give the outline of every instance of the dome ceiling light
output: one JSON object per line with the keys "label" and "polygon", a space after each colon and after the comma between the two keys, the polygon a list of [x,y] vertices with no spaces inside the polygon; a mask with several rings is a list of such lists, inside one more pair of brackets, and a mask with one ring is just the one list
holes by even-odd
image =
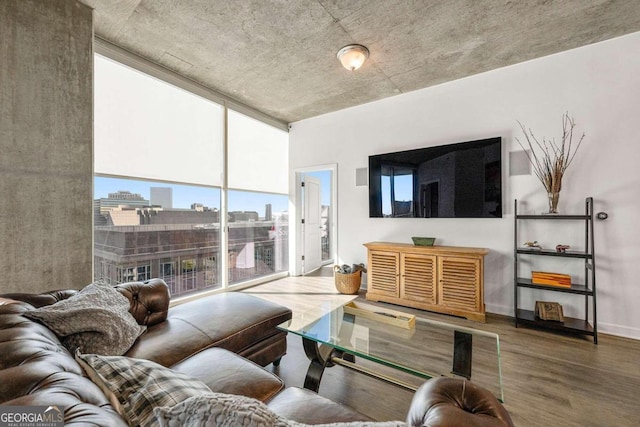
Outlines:
{"label": "dome ceiling light", "polygon": [[337,56],[341,63],[347,70],[354,71],[361,67],[365,61],[369,56],[369,50],[364,46],[357,44],[351,44],[346,46],[345,46],[338,51]]}

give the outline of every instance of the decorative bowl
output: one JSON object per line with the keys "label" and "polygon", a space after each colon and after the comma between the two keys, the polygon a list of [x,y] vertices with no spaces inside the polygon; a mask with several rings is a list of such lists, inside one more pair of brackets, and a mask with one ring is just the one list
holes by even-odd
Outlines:
{"label": "decorative bowl", "polygon": [[433,246],[434,242],[435,242],[436,238],[430,237],[412,237],[412,238],[414,245],[419,246]]}

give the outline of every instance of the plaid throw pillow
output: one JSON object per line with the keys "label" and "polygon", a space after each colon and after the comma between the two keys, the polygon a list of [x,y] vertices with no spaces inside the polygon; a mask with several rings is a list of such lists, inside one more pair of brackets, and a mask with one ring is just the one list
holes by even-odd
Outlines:
{"label": "plaid throw pillow", "polygon": [[191,397],[204,395],[212,392],[207,385],[198,380],[150,361],[119,356],[104,356],[93,354],[76,354],[78,361],[88,372],[90,378],[97,376],[101,381],[118,400],[130,425],[143,427],[156,425],[153,411],[155,407],[171,407]]}

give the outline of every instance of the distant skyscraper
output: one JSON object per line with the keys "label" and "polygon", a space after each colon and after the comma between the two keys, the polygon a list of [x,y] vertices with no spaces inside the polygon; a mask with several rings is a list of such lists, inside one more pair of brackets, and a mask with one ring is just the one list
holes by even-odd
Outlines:
{"label": "distant skyscraper", "polygon": [[265,215],[264,220],[267,221],[271,221],[272,219],[272,204],[266,204],[265,207]]}
{"label": "distant skyscraper", "polygon": [[172,188],[166,187],[150,187],[150,199],[151,205],[160,206],[165,209],[173,209]]}

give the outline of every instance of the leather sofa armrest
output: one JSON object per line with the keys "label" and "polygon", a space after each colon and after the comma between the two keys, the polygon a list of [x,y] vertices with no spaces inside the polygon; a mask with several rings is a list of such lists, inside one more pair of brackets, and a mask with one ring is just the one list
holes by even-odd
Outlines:
{"label": "leather sofa armrest", "polygon": [[77,290],[54,290],[38,294],[26,293],[12,293],[0,295],[0,297],[7,299],[24,302],[29,304],[36,308],[54,304],[60,301],[68,298],[77,293]]}
{"label": "leather sofa armrest", "polygon": [[463,425],[467,427],[513,427],[513,423],[507,411],[491,392],[469,381],[457,378],[437,377],[429,380],[420,387],[414,395],[407,418],[407,424],[412,427],[453,427]]}
{"label": "leather sofa armrest", "polygon": [[115,288],[130,300],[130,312],[140,325],[152,326],[166,320],[168,314],[170,299],[170,293],[167,284],[161,279],[156,278],[141,282],[130,282],[116,285]]}

